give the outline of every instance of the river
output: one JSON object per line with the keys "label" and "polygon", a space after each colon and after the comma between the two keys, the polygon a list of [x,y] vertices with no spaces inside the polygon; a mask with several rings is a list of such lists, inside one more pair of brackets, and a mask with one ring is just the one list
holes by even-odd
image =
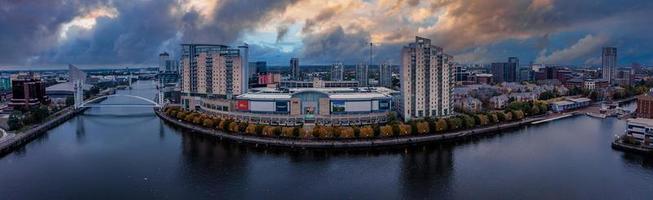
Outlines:
{"label": "river", "polygon": [[[580,116],[505,132],[497,135],[453,143],[420,145],[413,147],[384,150],[330,151],[307,151],[272,149],[236,144],[186,132],[168,126],[155,116],[150,108],[93,108],[61,125],[19,150],[0,158],[0,199],[258,199],[528,199],[653,199],[653,159],[612,150],[609,145],[615,134],[623,131],[626,122],[611,118],[603,120]],[[156,95],[152,83],[140,81],[133,90],[118,91],[118,93],[138,95],[150,98]],[[140,101],[116,96],[101,103],[126,103]]]}

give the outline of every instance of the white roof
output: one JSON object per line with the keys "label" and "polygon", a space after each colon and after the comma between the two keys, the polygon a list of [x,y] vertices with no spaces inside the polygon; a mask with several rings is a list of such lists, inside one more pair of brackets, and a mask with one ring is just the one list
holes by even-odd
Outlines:
{"label": "white roof", "polygon": [[292,95],[297,93],[314,91],[315,92],[320,92],[324,93],[328,95],[330,99],[339,99],[343,100],[352,99],[361,99],[361,100],[377,98],[390,98],[392,93],[397,91],[383,87],[362,87],[360,88],[287,88],[291,92],[286,93],[276,88],[254,88],[253,90],[258,92],[252,92],[240,95],[237,97],[238,99],[259,100],[286,99],[292,98]]}
{"label": "white roof", "polygon": [[647,126],[653,127],[653,119],[643,118],[632,118],[627,120],[628,124],[637,124]]}

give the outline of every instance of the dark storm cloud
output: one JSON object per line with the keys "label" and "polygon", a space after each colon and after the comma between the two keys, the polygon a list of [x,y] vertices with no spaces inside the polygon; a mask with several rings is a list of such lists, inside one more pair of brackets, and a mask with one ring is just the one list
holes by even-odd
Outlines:
{"label": "dark storm cloud", "polygon": [[79,13],[79,10],[102,2],[75,1],[69,0],[38,0],[28,1],[6,0],[0,0],[0,43],[2,50],[0,54],[0,63],[13,63],[25,61],[44,49],[50,48],[56,45],[59,29],[61,24],[71,20]]}
{"label": "dark storm cloud", "polygon": [[[211,23],[202,24],[200,13],[193,11],[175,17],[170,11],[172,7],[180,8],[179,1],[173,0],[141,1],[81,1],[59,0],[37,1],[16,1],[0,0],[0,41],[4,50],[0,57],[0,64],[18,65],[27,64],[64,64],[68,63],[83,64],[110,64],[153,63],[159,51],[165,50],[175,52],[180,42],[205,42],[230,44],[236,41],[243,32],[266,20],[270,14],[283,11],[288,5],[296,2],[296,0],[269,1],[265,0],[232,0],[222,1],[211,17]],[[99,5],[105,5],[115,8],[118,14],[115,18],[99,17],[94,29],[67,39],[60,44],[58,41],[60,29],[63,24],[72,20],[83,12]]]}
{"label": "dark storm cloud", "polygon": [[[326,31],[310,35],[303,39],[304,47],[301,52],[301,56],[306,60],[313,63],[332,63],[337,61],[351,64],[364,62],[369,63],[369,52],[370,34],[362,29],[358,29],[355,33],[346,33],[343,27],[337,26]],[[400,45],[385,45],[374,47],[374,62],[390,60],[391,61],[397,61],[399,56],[399,51]],[[354,27],[346,27],[349,29],[357,29]]]}

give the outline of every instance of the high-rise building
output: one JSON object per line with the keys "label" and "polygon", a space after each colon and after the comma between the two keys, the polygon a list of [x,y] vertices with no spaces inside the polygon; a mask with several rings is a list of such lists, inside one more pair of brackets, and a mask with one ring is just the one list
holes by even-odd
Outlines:
{"label": "high-rise building", "polygon": [[12,97],[8,105],[13,108],[22,109],[27,109],[43,104],[47,104],[50,102],[48,97],[45,92],[45,85],[39,76],[33,74],[19,73],[11,76],[12,86]]}
{"label": "high-rise building", "polygon": [[363,63],[361,63],[356,66],[356,80],[359,82],[359,86],[362,87],[367,87],[368,85],[369,80],[368,71],[368,65]]}
{"label": "high-rise building", "polygon": [[166,52],[162,52],[164,53],[159,54],[159,72],[168,71],[169,69],[170,71],[168,62],[169,60],[169,54]]}
{"label": "high-rise building", "polygon": [[526,81],[530,81],[534,80],[533,74],[534,76],[533,70],[529,67],[520,67],[519,70],[519,81],[522,82]]}
{"label": "high-rise building", "polygon": [[230,99],[237,95],[246,93],[248,89],[249,69],[247,66],[248,48],[246,44],[237,48],[233,48],[225,45],[205,44],[182,44],[182,53],[181,60],[182,70],[181,85],[182,95],[187,97],[183,102],[186,107],[188,105],[188,101],[192,100],[194,96]]}
{"label": "high-rise building", "polygon": [[331,81],[343,81],[344,79],[344,65],[341,63],[336,63],[331,65]]}
{"label": "high-rise building", "polygon": [[388,62],[381,64],[379,70],[379,85],[383,87],[392,88],[392,67]]}
{"label": "high-rise building", "polygon": [[399,111],[406,122],[407,121],[417,118],[446,116],[452,114],[453,105],[450,99],[453,91],[453,72],[451,64],[453,57],[444,53],[443,49],[437,46],[431,45],[431,40],[424,38],[416,37],[416,41],[407,46],[403,47],[401,55],[401,105]]}
{"label": "high-rise building", "polygon": [[637,117],[642,118],[653,118],[653,95],[651,91],[639,96],[637,99],[637,106],[636,113]]}
{"label": "high-rise building", "polygon": [[497,83],[506,82],[515,82],[519,80],[518,77],[518,72],[519,62],[518,58],[514,57],[509,57],[508,62],[496,63],[492,63],[491,68],[494,79]]}
{"label": "high-rise building", "polygon": [[299,59],[297,58],[291,58],[290,63],[291,75],[291,79],[294,80],[301,80],[301,76],[299,63]]}
{"label": "high-rise building", "polygon": [[616,78],[617,54],[617,49],[614,47],[604,47],[602,51],[602,78],[606,80],[612,85],[612,81]]}

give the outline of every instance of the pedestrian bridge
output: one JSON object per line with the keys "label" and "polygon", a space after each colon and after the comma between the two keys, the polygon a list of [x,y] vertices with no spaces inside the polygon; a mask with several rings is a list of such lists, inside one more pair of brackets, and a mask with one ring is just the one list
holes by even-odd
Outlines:
{"label": "pedestrian bridge", "polygon": [[[110,94],[112,95],[107,95],[96,97],[92,99],[83,102],[79,107],[83,108],[86,107],[88,108],[93,107],[151,107],[149,108],[156,107],[160,107],[162,106],[158,103],[150,99],[144,97],[132,95],[120,94]],[[113,97],[124,97],[141,100],[144,103],[137,103],[131,104],[133,103],[119,104],[104,104],[106,103],[100,104],[96,102],[102,99],[110,98]]]}

